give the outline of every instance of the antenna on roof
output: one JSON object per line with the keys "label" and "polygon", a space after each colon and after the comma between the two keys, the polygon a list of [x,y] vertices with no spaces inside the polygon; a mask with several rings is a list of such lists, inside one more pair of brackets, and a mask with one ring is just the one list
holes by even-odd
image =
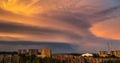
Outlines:
{"label": "antenna on roof", "polygon": [[111,42],[110,42],[107,43],[108,49],[108,53],[109,55],[111,50],[112,44]]}
{"label": "antenna on roof", "polygon": [[110,54],[110,49],[111,51],[110,46],[110,42],[107,43],[108,47],[108,54]]}

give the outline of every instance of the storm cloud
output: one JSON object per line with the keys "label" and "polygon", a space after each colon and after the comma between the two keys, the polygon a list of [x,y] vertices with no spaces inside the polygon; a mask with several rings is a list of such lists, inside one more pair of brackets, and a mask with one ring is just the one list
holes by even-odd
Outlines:
{"label": "storm cloud", "polygon": [[[0,0],[0,41],[1,39],[0,46],[3,48],[7,45],[11,47],[13,47],[14,44],[17,50],[18,49],[22,47],[17,47],[20,43],[24,48],[24,46],[29,45],[35,46],[35,44],[37,49],[38,48],[43,45],[45,45],[42,43],[47,43],[47,46],[44,47],[50,46],[48,47],[55,48],[56,46],[55,46],[50,45],[54,43],[58,43],[57,45],[59,46],[56,47],[60,48],[63,48],[61,49],[62,51],[65,47],[66,50],[70,48],[74,45],[76,45],[73,50],[68,50],[69,52],[71,51],[71,53],[74,49],[80,51],[87,51],[87,48],[90,48],[89,51],[96,51],[100,48],[105,47],[105,44],[109,41],[115,42],[119,42],[119,34],[117,33],[116,32],[120,31],[116,29],[118,29],[120,27],[118,23],[116,27],[115,25],[116,25],[114,21],[115,21],[119,22],[120,14],[119,9],[120,11],[120,4],[119,6],[120,1],[116,0],[105,0],[107,1],[101,0],[90,0],[92,1],[84,0],[63,0],[59,1],[55,0],[48,1],[49,0],[4,0]],[[27,42],[23,44],[23,41],[29,41],[31,42]],[[112,33],[113,36],[108,36]],[[42,44],[39,46],[36,44]],[[112,29],[107,28],[105,27],[109,27]],[[61,44],[60,43],[65,43],[65,45],[63,44]],[[59,43],[62,46],[60,46],[58,45]],[[103,35],[99,33],[104,33]],[[12,41],[17,41],[13,43]],[[8,41],[9,42],[4,42],[4,41]],[[108,23],[111,25],[107,25]],[[116,37],[117,39],[118,41],[116,41]],[[114,29],[115,29],[117,30],[115,31]],[[108,32],[109,30],[110,34]],[[71,45],[73,45],[72,46],[68,46]],[[27,47],[30,48],[30,47],[31,46]],[[112,24],[109,23],[114,23]],[[99,27],[98,25],[99,23]],[[107,34],[106,32],[107,30]]]}

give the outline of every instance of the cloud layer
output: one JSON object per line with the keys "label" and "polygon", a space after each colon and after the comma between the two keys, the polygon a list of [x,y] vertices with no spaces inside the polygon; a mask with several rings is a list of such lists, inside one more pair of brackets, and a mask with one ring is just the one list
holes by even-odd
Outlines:
{"label": "cloud layer", "polygon": [[[79,47],[73,47],[81,51],[86,51],[86,48],[90,48],[89,50],[93,51],[97,51],[100,48],[105,47],[105,43],[108,41],[117,42],[119,42],[120,38],[119,37],[119,27],[120,27],[118,23],[119,23],[120,13],[119,14],[120,7],[119,2],[120,4],[120,1],[116,0],[105,0],[107,1],[101,0],[90,0],[92,1],[84,0],[59,0],[61,1],[53,0],[8,0],[0,0],[0,40],[3,41],[13,41],[27,41],[38,42],[61,43],[65,43],[75,45]],[[15,44],[11,43],[14,45],[17,45]],[[4,46],[2,45],[1,45],[2,47]],[[99,48],[94,48],[97,47]]]}

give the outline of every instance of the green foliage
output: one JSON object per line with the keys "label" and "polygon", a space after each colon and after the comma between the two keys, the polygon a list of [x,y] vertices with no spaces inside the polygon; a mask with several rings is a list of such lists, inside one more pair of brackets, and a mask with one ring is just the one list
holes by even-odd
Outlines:
{"label": "green foliage", "polygon": [[19,63],[25,63],[27,60],[27,56],[24,54],[20,54],[19,57]]}
{"label": "green foliage", "polygon": [[120,59],[115,59],[117,60],[110,60],[102,62],[100,63],[120,63]]}
{"label": "green foliage", "polygon": [[46,58],[48,57],[44,58],[41,58],[37,57],[34,55],[27,56],[25,55],[19,55],[19,63],[65,63],[65,61],[63,60],[51,58]]}

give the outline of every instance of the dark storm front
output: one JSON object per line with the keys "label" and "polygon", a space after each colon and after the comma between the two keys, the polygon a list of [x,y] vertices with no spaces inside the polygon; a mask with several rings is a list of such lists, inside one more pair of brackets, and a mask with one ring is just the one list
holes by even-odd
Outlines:
{"label": "dark storm front", "polygon": [[52,54],[52,53],[51,49],[47,48],[45,48],[41,49],[40,53],[38,50],[39,49],[32,49],[26,50],[22,49],[17,51],[19,52],[0,52],[0,63],[119,63],[120,61],[118,52],[119,54],[120,52],[118,51],[111,51],[111,52],[109,55],[107,52],[103,51],[99,51],[99,53],[97,54],[92,54],[88,53],[82,54],[83,53],[79,54],[72,53],[66,54]]}

